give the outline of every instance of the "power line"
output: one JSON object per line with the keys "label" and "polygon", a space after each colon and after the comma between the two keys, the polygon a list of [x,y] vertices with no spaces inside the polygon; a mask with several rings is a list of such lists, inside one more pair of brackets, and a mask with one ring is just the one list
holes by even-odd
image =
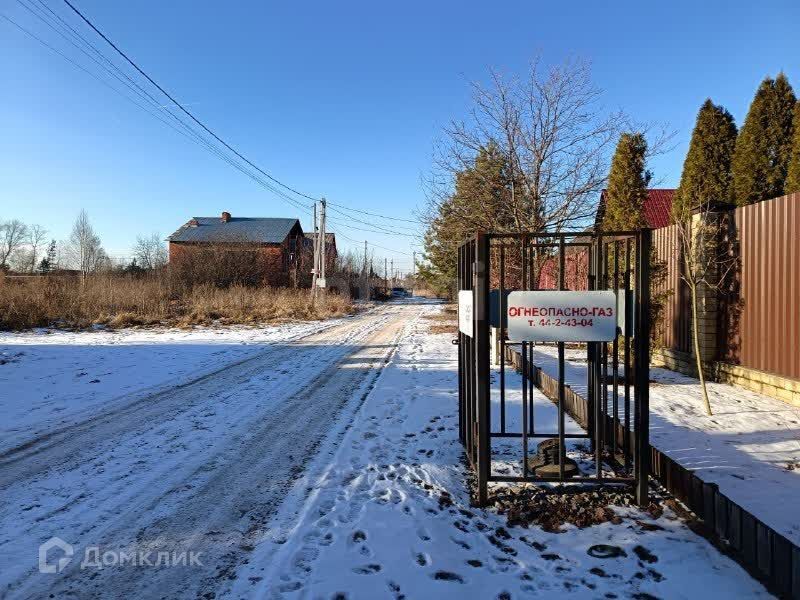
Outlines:
{"label": "power line", "polygon": [[[400,254],[407,256],[412,256],[412,254],[405,252],[388,248],[377,244],[369,240],[369,244],[374,247],[393,253]],[[357,240],[346,235],[341,233],[338,233],[339,236],[349,241],[360,244],[364,240]]]}
{"label": "power line", "polygon": [[[369,229],[348,224],[346,224],[340,221],[329,218],[329,221],[350,229],[364,232],[389,235],[394,236],[399,236],[418,239],[421,237],[415,234],[402,233],[380,228],[378,229]],[[363,221],[357,221],[361,223]]]}
{"label": "power line", "polygon": [[179,130],[173,125],[158,115],[150,111],[147,107],[143,106],[101,78],[67,56],[62,52],[37,36],[33,33],[6,15],[1,13],[0,16],[22,32],[45,47],[59,56],[72,65],[85,73],[103,85],[107,87],[146,112],[164,124],[170,127],[179,133],[185,136],[192,141],[184,132]]}
{"label": "power line", "polygon": [[[118,94],[162,123],[168,126],[194,143],[213,154],[238,170],[266,189],[274,193],[310,215],[312,211],[304,205],[298,204],[296,200],[283,192],[269,185],[256,175],[226,156],[191,128],[175,117],[178,122],[195,135],[199,139],[194,139],[189,135],[133,99],[128,95],[111,85],[101,77],[84,67],[5,15],[0,15],[17,28],[33,39],[94,79]],[[385,233],[377,231],[363,229],[335,221],[334,222],[341,227],[374,233]],[[340,237],[360,243],[358,240],[354,240],[340,232]],[[391,252],[399,252],[381,246],[381,248]]]}
{"label": "power line", "polygon": [[[304,198],[314,201],[317,199],[282,182],[261,169],[220,137],[180,103],[131,59],[68,0],[63,1],[91,28],[146,79],[158,89],[175,105],[208,133],[237,156],[259,172],[278,185]],[[357,212],[380,218],[416,223],[420,221],[399,218],[383,215],[377,213],[350,208],[336,203],[329,203],[353,212]]]}
{"label": "power line", "polygon": [[[169,111],[165,111],[187,131],[180,130],[171,123],[138,102],[123,92],[111,85],[104,79],[73,60],[62,52],[17,23],[6,15],[0,15],[21,31],[71,64],[121,96],[148,114],[213,154],[252,179],[258,184],[286,200],[299,209],[310,212],[305,206],[275,187],[266,182],[226,155],[196,131]],[[20,4],[65,38],[61,33],[54,29],[52,25],[20,1]],[[152,96],[143,91],[153,101]],[[135,92],[132,87],[126,86]],[[138,95],[146,100],[145,96]],[[95,64],[100,64],[95,60]]]}
{"label": "power line", "polygon": [[[55,13],[40,1],[36,0],[58,19],[62,23],[61,30],[57,29],[51,22],[45,19],[39,9],[31,3],[27,4],[20,0],[16,0],[19,4],[47,26],[71,44],[118,81],[124,85],[141,99],[146,102],[150,102],[156,109],[160,109],[158,101],[101,53]],[[19,28],[75,66],[122,95],[150,114],[153,115],[147,108],[140,105],[122,92],[111,86],[104,80],[100,79],[62,53],[19,25],[14,23]],[[113,71],[101,63],[73,40],[64,33],[66,26],[74,32],[74,36],[91,48],[109,64],[115,70]],[[164,111],[192,134],[199,137],[197,133],[174,115],[171,111]],[[161,117],[155,117],[162,121]],[[127,81],[123,80],[123,76]]]}
{"label": "power line", "polygon": [[144,71],[104,34],[68,0],[63,1],[93,30],[132,66],[184,113],[200,126],[208,133],[238,157],[270,180],[282,187],[300,196],[313,201],[317,199],[305,194],[285,184],[272,176],[253,163],[221,138],[188,110]]}
{"label": "power line", "polygon": [[[43,17],[36,6],[24,4],[21,0],[17,0],[23,7],[75,47],[107,73],[124,85],[139,98],[162,110],[186,131],[181,130],[99,77],[8,17],[1,15],[25,33],[70,63],[160,121],[234,167],[260,185],[307,213],[312,213],[307,207],[227,156],[184,121],[160,104],[158,100],[123,71],[67,22],[40,0],[35,0],[40,4],[57,20],[61,31]],[[134,68],[186,115],[237,157],[272,182],[304,198],[315,200],[312,196],[306,195],[278,180],[259,167],[226,142],[196,117],[142,69],[69,1],[64,0],[67,6]],[[342,210],[335,211],[353,220],[377,228],[366,229],[335,221],[341,227],[375,233],[413,237],[420,236],[384,229],[379,225],[358,219],[341,211],[346,210],[378,217],[417,223],[410,220],[384,216],[337,204]],[[112,71],[65,34],[68,28],[70,34],[100,57],[111,67]],[[392,252],[406,253],[393,250],[377,244],[373,246]],[[346,239],[353,238],[340,234]]]}
{"label": "power line", "polygon": [[418,224],[425,224],[422,221],[413,219],[407,219],[396,217],[384,215],[376,213],[353,208],[329,201],[328,204],[330,205],[337,206],[343,210],[367,215],[390,220],[397,221],[413,223]]}

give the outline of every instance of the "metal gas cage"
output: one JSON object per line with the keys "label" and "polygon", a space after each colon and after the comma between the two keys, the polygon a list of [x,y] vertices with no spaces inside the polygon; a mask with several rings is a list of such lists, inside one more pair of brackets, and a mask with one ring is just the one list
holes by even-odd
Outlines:
{"label": "metal gas cage", "polygon": [[[601,485],[633,484],[638,504],[648,503],[649,445],[649,359],[651,230],[638,231],[554,233],[477,233],[458,247],[459,320],[458,349],[459,436],[477,479],[477,504],[487,503],[489,482],[575,483]],[[507,300],[509,292],[538,290],[615,291],[617,328],[613,340],[569,344],[561,340],[549,345],[529,341],[513,342],[507,338]],[[519,465],[516,455],[507,463],[495,460],[496,444],[503,444],[508,457],[508,444],[523,462],[509,475],[507,465]],[[554,432],[538,423],[535,414],[542,411],[542,395],[547,400],[545,410],[556,412]],[[569,443],[584,439],[581,468],[567,456]],[[535,461],[547,454],[552,462],[546,472]],[[531,443],[540,441],[539,455],[532,455]],[[496,461],[506,465],[501,473],[493,467]],[[567,418],[573,431],[567,432]],[[492,366],[492,355],[499,359]]]}

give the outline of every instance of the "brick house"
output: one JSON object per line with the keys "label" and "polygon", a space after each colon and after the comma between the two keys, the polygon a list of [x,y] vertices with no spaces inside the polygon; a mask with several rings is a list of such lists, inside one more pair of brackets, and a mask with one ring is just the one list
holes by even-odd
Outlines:
{"label": "brick house", "polygon": [[180,267],[200,269],[213,262],[223,265],[227,270],[235,270],[240,266],[244,269],[246,264],[247,274],[250,281],[272,286],[303,285],[305,278],[300,268],[305,250],[305,237],[299,220],[295,218],[270,218],[232,217],[229,212],[222,212],[221,217],[193,217],[168,238],[170,264]]}

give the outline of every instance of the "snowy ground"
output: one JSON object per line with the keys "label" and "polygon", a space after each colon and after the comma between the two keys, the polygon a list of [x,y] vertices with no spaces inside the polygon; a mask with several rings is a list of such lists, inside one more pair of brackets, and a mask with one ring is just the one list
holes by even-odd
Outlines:
{"label": "snowy ground", "polygon": [[[112,389],[84,404],[71,376],[47,389],[51,397],[43,400],[57,406],[79,406],[67,420],[44,420],[18,432],[18,443],[0,455],[0,596],[28,598],[70,595],[81,597],[192,597],[212,595],[252,550],[253,540],[262,536],[282,500],[317,454],[322,439],[335,440],[380,372],[406,323],[426,307],[392,304],[335,323],[313,324],[302,339],[293,339],[301,332],[265,332],[272,341],[224,363],[203,332],[185,342],[195,345],[202,369],[190,374],[188,366],[172,363],[189,381],[177,386],[164,385],[165,371],[157,367],[175,351],[167,333],[161,349],[155,337],[146,351],[130,343],[124,347],[92,345],[93,333],[71,353],[68,347],[59,349],[61,360],[52,359],[48,369],[63,373],[90,371],[99,362],[112,378],[116,360],[128,377],[135,376],[147,387],[146,370],[140,375],[137,360],[153,372],[152,386],[118,397]],[[21,360],[0,365],[13,396],[27,398],[36,406],[39,383],[26,363],[36,363],[43,346],[20,346]],[[75,556],[61,574],[40,573],[37,564],[38,546],[55,535],[74,546]],[[143,563],[82,568],[83,558],[92,546],[116,555],[150,555]],[[146,564],[160,556],[185,556],[190,552],[202,552],[202,565],[166,568]],[[14,377],[17,370],[27,371],[27,377]],[[159,353],[158,358],[147,359],[149,352]]]}
{"label": "snowy ground", "polygon": [[[13,399],[3,398],[15,418],[5,426],[15,441],[0,451],[0,596],[18,598],[60,597],[199,598],[512,598],[537,596],[671,598],[767,596],[762,587],[667,511],[659,520],[627,508],[622,523],[548,534],[537,528],[509,528],[497,513],[470,507],[457,432],[456,352],[449,335],[430,335],[426,316],[440,309],[424,301],[399,302],[337,322],[242,333],[129,333],[119,337],[154,336],[141,343],[99,344],[107,333],[67,334],[51,347],[32,336],[4,336],[3,389],[12,389]],[[101,552],[202,553],[201,566],[111,565],[81,568],[84,550],[92,545]],[[37,572],[37,546],[55,534],[75,546],[75,558],[58,575]],[[586,551],[594,544],[613,544],[626,553],[618,558],[592,558]],[[553,417],[550,402],[537,395],[537,421],[543,426]],[[508,400],[514,408],[520,401],[512,392]],[[28,416],[24,405],[40,409]]]}
{"label": "snowy ground", "polygon": [[[457,436],[456,353],[448,335],[429,335],[430,323],[420,319],[411,328],[320,476],[302,483],[311,493],[299,510],[295,503],[304,495],[299,489],[288,500],[270,535],[260,543],[228,593],[235,597],[302,598],[515,598],[519,597],[630,598],[766,597],[767,593],[741,569],[688,529],[669,512],[656,521],[637,510],[628,510],[621,525],[606,524],[581,531],[568,525],[562,534],[547,533],[537,528],[506,528],[505,519],[493,512],[470,507],[465,482],[465,469]],[[593,558],[586,553],[594,543],[621,546],[626,556],[608,559]],[[537,395],[537,414],[543,427],[551,416],[547,399]],[[656,557],[653,563],[642,562],[633,548],[644,547]],[[644,522],[664,528],[655,532],[642,529]],[[511,393],[509,413],[519,400]]]}
{"label": "snowy ground", "polygon": [[20,333],[0,333],[0,389],[8,391],[0,396],[0,453],[50,429],[79,421],[121,402],[128,403],[135,394],[147,395],[179,385],[253,356],[278,342],[284,342],[337,325],[346,318],[322,322],[296,323],[267,327],[241,327],[180,329],[132,329],[71,332],[48,330]]}
{"label": "snowy ground", "polygon": [[[663,368],[651,368],[650,403],[651,444],[706,481],[719,484],[720,491],[796,544],[800,544],[800,513],[784,508],[795,505],[800,492],[800,409],[764,395],[726,384],[709,383],[708,387],[713,416],[705,415],[699,381]],[[579,394],[586,394],[586,358],[584,350],[567,350],[566,382]],[[540,344],[534,351],[534,363],[553,377],[557,374],[556,347]]]}

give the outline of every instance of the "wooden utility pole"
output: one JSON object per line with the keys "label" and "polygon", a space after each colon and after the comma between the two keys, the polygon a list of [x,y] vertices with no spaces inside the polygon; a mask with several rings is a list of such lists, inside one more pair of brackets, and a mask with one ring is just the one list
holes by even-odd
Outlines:
{"label": "wooden utility pole", "polygon": [[323,197],[320,202],[320,212],[321,210],[320,219],[321,223],[320,244],[320,271],[321,275],[319,285],[324,288],[326,287],[326,238],[326,199]]}
{"label": "wooden utility pole", "polygon": [[391,273],[392,287],[396,286],[395,285],[395,275],[393,263],[393,259],[392,258],[390,262],[391,266]]}
{"label": "wooden utility pole", "polygon": [[313,206],[313,217],[314,221],[313,228],[314,232],[313,243],[313,256],[312,279],[312,290],[311,288],[312,298],[316,298],[317,292],[317,281],[319,270],[318,271],[319,259],[319,234],[317,214],[317,203],[315,202]]}
{"label": "wooden utility pole", "polygon": [[388,293],[388,275],[387,260],[388,259],[384,258],[384,269],[385,289],[386,293]]}
{"label": "wooden utility pole", "polygon": [[368,243],[366,239],[364,242],[364,257],[362,266],[361,289],[361,295],[364,300],[369,300],[370,293],[369,286],[369,276],[367,264],[368,250]]}

